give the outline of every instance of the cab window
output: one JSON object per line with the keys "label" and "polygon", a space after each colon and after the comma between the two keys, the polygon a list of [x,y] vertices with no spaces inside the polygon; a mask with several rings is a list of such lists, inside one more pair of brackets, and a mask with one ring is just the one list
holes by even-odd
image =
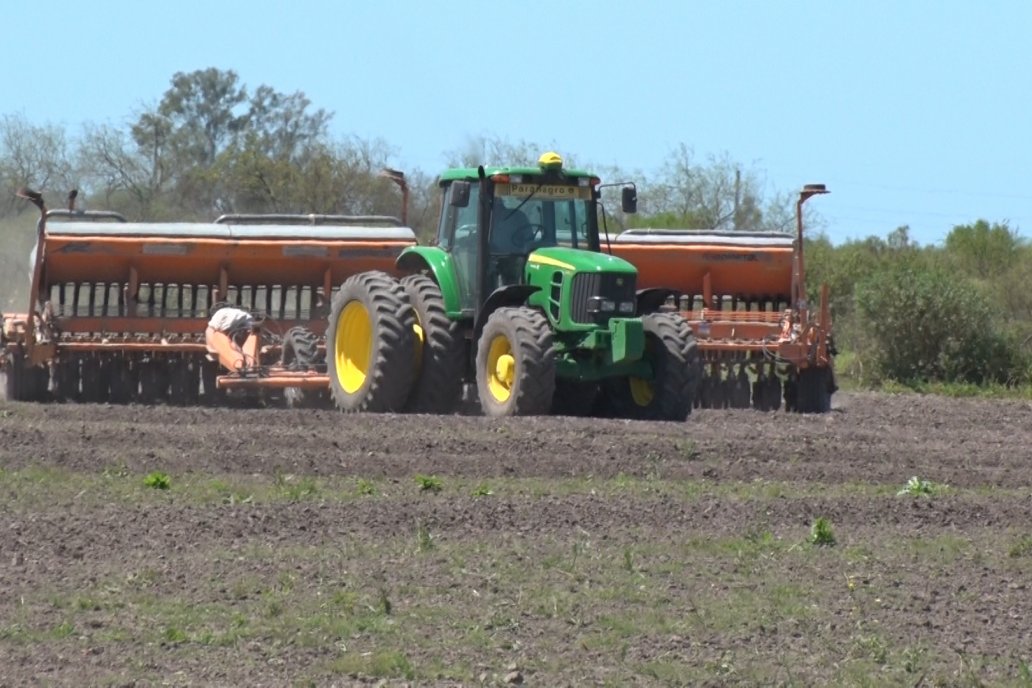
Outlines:
{"label": "cab window", "polygon": [[554,202],[554,218],[556,243],[561,246],[583,249],[589,248],[588,233],[587,206],[585,202],[571,200]]}
{"label": "cab window", "polygon": [[477,217],[477,202],[479,190],[478,185],[473,185],[470,190],[470,201],[465,207],[456,207],[451,205],[452,191],[453,187],[449,186],[444,199],[444,205],[438,232],[438,245],[446,250],[451,250],[456,241],[471,240],[475,232]]}

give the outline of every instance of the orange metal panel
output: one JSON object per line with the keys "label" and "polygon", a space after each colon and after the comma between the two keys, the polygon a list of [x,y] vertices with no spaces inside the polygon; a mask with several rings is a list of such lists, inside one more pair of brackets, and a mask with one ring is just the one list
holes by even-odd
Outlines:
{"label": "orange metal panel", "polygon": [[72,341],[70,342],[62,342],[58,345],[61,351],[87,352],[91,351],[102,352],[145,352],[168,353],[202,353],[206,352],[205,344],[186,342],[132,342],[120,341],[104,342]]}
{"label": "orange metal panel", "polygon": [[53,319],[57,328],[62,334],[116,333],[134,333],[158,335],[167,334],[185,334],[194,335],[202,333],[207,324],[207,318],[105,317],[80,317],[64,316]]}
{"label": "orange metal panel", "polygon": [[[63,316],[53,319],[57,328],[64,335],[104,333],[121,333],[159,335],[175,334],[180,335],[200,335],[207,326],[208,318],[109,317]],[[320,336],[325,330],[326,324],[323,318],[311,321],[292,319],[285,320],[266,320],[264,326],[273,332],[285,332],[295,326],[305,326]]]}
{"label": "orange metal panel", "polygon": [[685,311],[681,314],[690,321],[731,322],[749,322],[780,323],[787,315],[781,311],[736,311],[724,310],[702,309],[703,310]]}
{"label": "orange metal panel", "polygon": [[278,284],[320,286],[328,270],[335,285],[352,275],[366,270],[382,270],[393,273],[395,259],[403,249],[415,242],[400,240],[357,241],[353,240],[222,240],[218,239],[57,235],[45,237],[46,255],[46,279],[49,284],[68,282],[130,282],[130,268],[135,268],[137,282],[215,285],[220,283],[220,270],[225,267],[230,285],[255,285]]}
{"label": "orange metal panel", "polygon": [[771,246],[751,247],[653,243],[634,243],[621,241],[612,243],[612,254],[628,261],[637,267],[639,288],[667,287],[688,294],[704,294],[704,279],[709,275],[711,293],[717,295],[740,295],[746,297],[779,297],[787,299],[791,292],[793,253],[792,247]]}
{"label": "orange metal panel", "polygon": [[716,323],[690,323],[697,337],[701,340],[711,339],[716,340],[764,340],[768,342],[777,339],[781,331],[780,327],[765,323],[734,323],[718,322]]}

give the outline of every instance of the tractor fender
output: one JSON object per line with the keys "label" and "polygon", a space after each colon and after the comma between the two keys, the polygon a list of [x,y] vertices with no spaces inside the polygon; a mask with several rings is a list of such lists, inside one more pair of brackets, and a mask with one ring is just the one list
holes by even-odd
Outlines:
{"label": "tractor fender", "polygon": [[676,290],[668,288],[649,288],[637,291],[636,296],[636,311],[639,316],[651,313],[658,312],[663,306],[669,297],[673,296],[675,300],[681,295]]}
{"label": "tractor fender", "polygon": [[457,319],[462,316],[461,299],[456,269],[452,255],[437,247],[425,246],[415,246],[404,249],[396,261],[396,268],[402,275],[417,274],[426,274],[434,280],[440,288],[446,312],[450,318]]}
{"label": "tractor fender", "polygon": [[487,320],[494,311],[501,307],[520,306],[524,305],[531,294],[540,290],[540,287],[529,285],[509,285],[495,290],[488,297],[478,314],[475,322],[472,343],[473,341],[474,350]]}

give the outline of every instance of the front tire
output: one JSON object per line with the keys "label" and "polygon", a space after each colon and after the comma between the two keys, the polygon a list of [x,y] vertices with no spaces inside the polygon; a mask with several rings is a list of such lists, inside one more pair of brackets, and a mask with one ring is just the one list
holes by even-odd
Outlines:
{"label": "front tire", "polygon": [[642,320],[646,338],[645,357],[652,364],[653,376],[650,380],[630,376],[608,380],[606,386],[610,400],[619,415],[636,419],[684,421],[691,412],[701,373],[701,367],[697,345],[689,324],[681,315],[673,313],[651,313],[643,316]]}
{"label": "front tire", "polygon": [[545,316],[537,310],[525,307],[507,307],[498,309],[489,316],[478,342],[476,361],[476,379],[483,413],[490,417],[545,415],[550,412],[556,384],[555,353],[551,329]]}
{"label": "front tire", "polygon": [[355,275],[345,281],[333,299],[327,332],[327,370],[330,380],[330,392],[336,406],[346,412],[394,412],[403,410],[412,388],[416,370],[415,315],[401,284],[385,272],[373,271]]}

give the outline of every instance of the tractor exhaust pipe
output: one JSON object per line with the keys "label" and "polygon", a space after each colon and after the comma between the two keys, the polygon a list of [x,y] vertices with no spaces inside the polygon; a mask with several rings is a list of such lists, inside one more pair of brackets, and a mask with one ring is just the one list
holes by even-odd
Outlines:
{"label": "tractor exhaust pipe", "polygon": [[389,179],[400,187],[402,195],[402,201],[401,220],[403,225],[408,226],[409,187],[405,178],[405,174],[401,171],[389,168],[384,168],[379,175]]}
{"label": "tractor exhaust pipe", "polygon": [[37,224],[36,248],[34,258],[30,285],[29,306],[27,310],[27,320],[25,346],[27,359],[33,363],[33,352],[35,345],[35,321],[38,306],[41,300],[38,293],[40,288],[44,246],[43,237],[45,232],[47,211],[42,193],[23,187],[16,191],[16,196],[26,199],[38,208],[40,212],[40,218]]}
{"label": "tractor exhaust pipe", "polygon": [[806,184],[800,192],[796,207],[797,233],[795,255],[795,268],[793,276],[792,293],[792,306],[802,311],[805,305],[800,302],[806,299],[805,288],[805,266],[803,244],[804,235],[803,226],[803,205],[812,196],[829,193],[825,184]]}

